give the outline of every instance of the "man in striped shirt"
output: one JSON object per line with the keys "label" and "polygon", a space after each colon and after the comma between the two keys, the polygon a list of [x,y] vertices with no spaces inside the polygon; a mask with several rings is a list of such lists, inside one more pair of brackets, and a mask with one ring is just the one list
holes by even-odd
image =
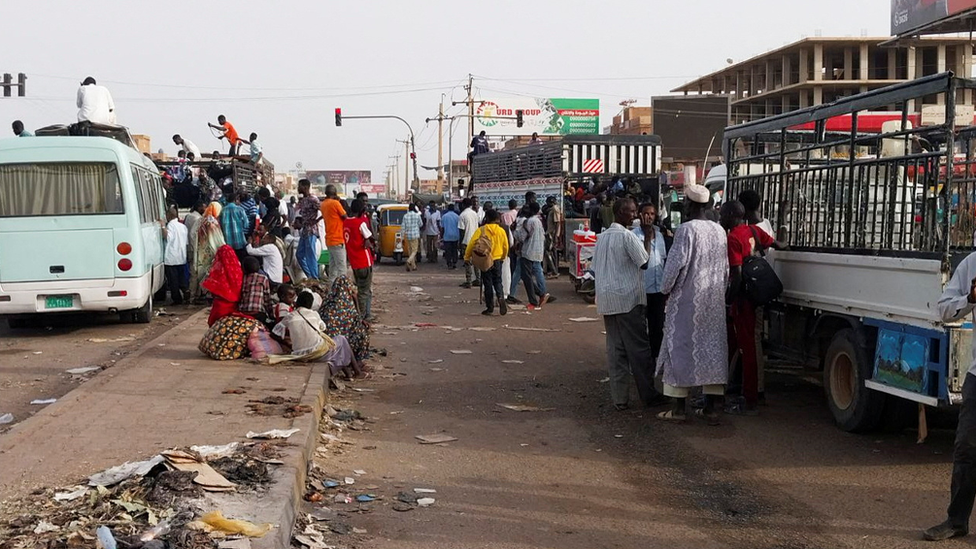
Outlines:
{"label": "man in striped shirt", "polygon": [[642,243],[629,229],[636,217],[636,204],[630,197],[618,199],[613,205],[614,222],[598,236],[592,264],[596,279],[596,297],[598,313],[603,315],[606,329],[607,348],[611,395],[615,407],[620,411],[628,408],[630,386],[628,375],[633,375],[641,401],[648,408],[668,401],[654,387],[654,361],[646,327],[646,299],[643,270],[647,265],[649,256]]}

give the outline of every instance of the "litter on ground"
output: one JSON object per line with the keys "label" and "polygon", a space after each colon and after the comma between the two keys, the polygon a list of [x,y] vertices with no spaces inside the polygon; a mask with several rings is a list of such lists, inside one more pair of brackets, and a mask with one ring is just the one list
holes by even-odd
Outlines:
{"label": "litter on ground", "polygon": [[515,404],[497,403],[496,405],[509,410],[519,412],[529,412],[552,411],[556,408],[543,408],[535,406],[522,404]]}
{"label": "litter on ground", "polygon": [[49,398],[51,399],[36,399],[31,401],[30,404],[33,405],[47,405],[55,403],[58,400],[54,398]]}
{"label": "litter on ground", "polygon": [[453,354],[458,355],[465,355],[472,354],[471,350],[462,349],[460,350],[453,350],[449,351]]}
{"label": "litter on ground", "polygon": [[101,370],[101,368],[97,367],[82,367],[76,368],[66,370],[66,373],[73,375],[82,375],[93,372]]}
{"label": "litter on ground", "polygon": [[91,338],[87,339],[88,342],[95,343],[107,343],[124,342],[135,341],[135,337],[120,337],[118,338],[109,339],[103,338]]}
{"label": "litter on ground", "polygon": [[97,486],[108,487],[133,477],[141,477],[147,474],[155,467],[163,463],[166,459],[161,455],[157,455],[148,460],[137,462],[127,462],[117,466],[112,467],[89,477],[89,486]]}
{"label": "litter on ground", "polygon": [[457,441],[457,438],[449,435],[441,434],[434,434],[430,435],[418,435],[414,437],[419,440],[421,444],[436,444]]}
{"label": "litter on ground", "polygon": [[12,413],[5,413],[7,414],[0,415],[0,425],[3,425],[11,423],[14,421],[14,417]]}
{"label": "litter on ground", "polygon": [[512,359],[513,360],[502,360],[501,362],[505,364],[524,364],[524,361],[520,360],[516,360]]}
{"label": "litter on ground", "polygon": [[260,433],[249,431],[245,436],[250,439],[287,439],[292,435],[300,431],[300,429],[296,428],[295,429],[285,430],[272,430]]}
{"label": "litter on ground", "polygon": [[505,325],[504,328],[511,330],[521,331],[540,332],[558,332],[562,330],[556,329],[543,328],[525,327]]}
{"label": "litter on ground", "polygon": [[600,319],[589,317],[579,317],[575,318],[570,318],[569,320],[573,322],[595,322],[599,320]]}
{"label": "litter on ground", "polygon": [[236,519],[229,519],[224,517],[221,511],[217,510],[208,513],[201,517],[198,522],[203,524],[209,527],[211,531],[218,531],[225,534],[241,534],[250,537],[262,537],[270,531],[274,527],[270,524],[256,525],[248,521]]}

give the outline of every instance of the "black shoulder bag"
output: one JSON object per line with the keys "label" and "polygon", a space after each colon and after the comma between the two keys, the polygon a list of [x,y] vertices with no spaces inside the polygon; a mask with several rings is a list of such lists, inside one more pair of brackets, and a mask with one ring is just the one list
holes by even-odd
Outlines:
{"label": "black shoulder bag", "polygon": [[751,255],[745,258],[742,267],[742,278],[744,293],[749,300],[756,305],[763,306],[779,297],[783,291],[783,284],[765,258],[765,249],[761,244],[755,226],[750,225],[755,241],[756,250],[759,255]]}

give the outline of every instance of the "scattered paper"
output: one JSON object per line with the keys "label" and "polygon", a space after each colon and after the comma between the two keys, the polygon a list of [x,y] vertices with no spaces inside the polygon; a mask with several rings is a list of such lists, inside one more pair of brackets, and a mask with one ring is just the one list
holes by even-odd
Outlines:
{"label": "scattered paper", "polygon": [[11,423],[14,421],[14,417],[12,413],[5,413],[7,414],[0,415],[0,425],[3,425]]}
{"label": "scattered paper", "polygon": [[434,360],[429,360],[428,363],[431,364],[439,364],[444,362],[444,360],[442,359],[438,359]]}
{"label": "scattered paper", "polygon": [[296,428],[295,429],[285,430],[272,430],[261,433],[257,433],[249,431],[245,436],[249,439],[287,439],[292,435],[300,431],[300,429]]}
{"label": "scattered paper", "polygon": [[608,377],[606,377],[598,381],[598,383],[606,383],[610,381],[610,378]]}
{"label": "scattered paper", "polygon": [[430,435],[418,435],[414,437],[419,440],[421,444],[436,444],[457,441],[457,438],[449,435],[441,434],[434,434]]}
{"label": "scattered paper", "polygon": [[415,286],[411,286],[410,288],[410,292],[417,293],[422,292],[424,291],[422,287]]}
{"label": "scattered paper", "polygon": [[344,479],[344,483],[347,485],[351,485],[355,484],[355,478],[351,477],[345,477]]}
{"label": "scattered paper", "polygon": [[353,471],[357,476],[361,476],[367,474],[365,470],[358,469]]}
{"label": "scattered paper", "polygon": [[420,498],[417,500],[417,504],[422,507],[426,507],[430,506],[434,504],[436,500],[433,498]]}
{"label": "scattered paper", "polygon": [[470,327],[469,330],[479,332],[489,332],[494,331],[497,329],[493,327]]}
{"label": "scattered paper", "polygon": [[44,521],[40,521],[33,531],[34,534],[41,534],[60,530],[59,527],[51,523]]}
{"label": "scattered paper", "polygon": [[90,338],[86,341],[93,343],[126,342],[131,341],[135,341],[135,337],[120,337],[112,339],[100,338]]}
{"label": "scattered paper", "polygon": [[414,492],[416,493],[423,494],[434,494],[438,492],[434,489],[420,488],[414,488]]}
{"label": "scattered paper", "polygon": [[47,405],[55,403],[58,400],[54,398],[49,398],[51,399],[36,399],[31,401],[30,404],[33,405]]}
{"label": "scattered paper", "polygon": [[497,403],[496,405],[506,409],[518,412],[528,412],[551,411],[555,410],[555,408],[543,408],[535,406],[530,405],[518,404],[513,404]]}
{"label": "scattered paper", "polygon": [[514,360],[502,360],[501,362],[505,364],[524,364],[524,361],[520,360],[516,360],[512,359]]}
{"label": "scattered paper", "polygon": [[101,368],[97,367],[82,367],[76,368],[66,370],[66,373],[73,375],[82,375],[93,372],[101,370]]}
{"label": "scattered paper", "polygon": [[540,354],[543,352],[540,350],[531,350],[527,351],[527,354],[531,354],[535,355]]}
{"label": "scattered paper", "polygon": [[228,457],[234,454],[239,445],[237,441],[220,446],[211,445],[197,446],[191,446],[190,449],[200,455],[203,460],[208,461],[225,457]]}
{"label": "scattered paper", "polygon": [[35,351],[31,354],[38,355],[40,355],[44,352],[40,351]]}
{"label": "scattered paper", "polygon": [[446,371],[442,368],[433,367],[429,369],[431,370],[429,371],[436,372]]}
{"label": "scattered paper", "polygon": [[579,317],[575,318],[570,318],[569,320],[573,322],[595,322],[599,320],[600,319],[589,317]]}
{"label": "scattered paper", "polygon": [[472,354],[471,350],[462,349],[460,350],[453,350],[449,351],[453,354],[458,355],[465,355]]}
{"label": "scattered paper", "polygon": [[74,491],[57,493],[54,496],[55,501],[72,501],[81,497],[85,495],[88,489],[86,486],[76,486]]}
{"label": "scattered paper", "polygon": [[107,469],[102,472],[89,477],[89,486],[111,486],[129,478],[145,476],[151,470],[158,465],[164,462],[165,458],[161,455],[157,455],[148,460],[139,462],[129,462]]}
{"label": "scattered paper", "polygon": [[193,481],[207,491],[217,492],[230,491],[234,489],[236,485],[228,480],[207,464],[199,461],[192,454],[176,450],[169,450],[161,453],[166,459],[168,465],[174,469],[181,471],[187,471],[196,472],[197,474]]}

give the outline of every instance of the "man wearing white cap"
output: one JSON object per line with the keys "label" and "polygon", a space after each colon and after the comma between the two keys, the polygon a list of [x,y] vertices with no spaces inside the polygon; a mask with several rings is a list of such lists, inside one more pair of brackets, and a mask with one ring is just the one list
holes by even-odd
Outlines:
{"label": "man wearing white cap", "polygon": [[711,425],[718,424],[718,416],[714,408],[714,397],[723,395],[728,376],[728,351],[725,300],[729,269],[726,233],[718,223],[706,220],[705,213],[710,207],[710,193],[705,186],[692,185],[685,188],[682,223],[677,229],[665,268],[661,291],[668,296],[663,343],[657,365],[658,373],[663,375],[664,395],[674,399],[672,409],[657,416],[665,421],[686,421],[686,399],[692,387],[702,387],[706,398],[706,407],[698,413]]}

